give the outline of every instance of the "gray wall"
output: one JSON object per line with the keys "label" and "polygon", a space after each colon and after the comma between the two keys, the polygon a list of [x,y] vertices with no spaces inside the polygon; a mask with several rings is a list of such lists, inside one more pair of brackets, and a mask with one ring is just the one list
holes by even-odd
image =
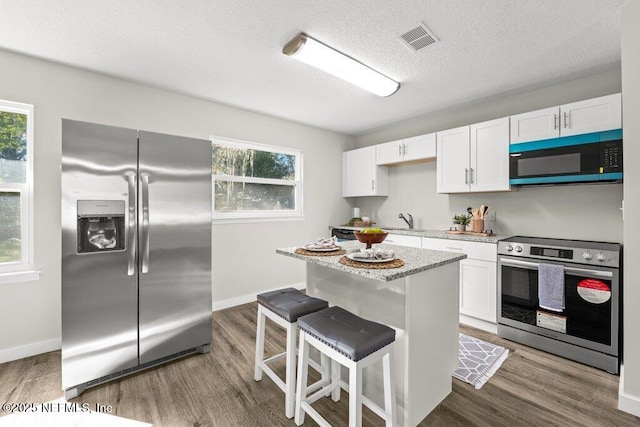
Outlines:
{"label": "gray wall", "polygon": [[[436,193],[436,162],[390,167],[390,197],[350,199],[351,205],[360,207],[362,216],[366,214],[374,218],[379,224],[391,226],[403,226],[404,222],[396,217],[400,211],[413,214],[418,228],[438,229],[443,230],[451,226],[451,217],[456,213],[465,212],[468,206],[489,205],[497,214],[497,222],[484,224],[498,234],[509,234],[623,242],[621,206],[623,186],[619,184],[535,187],[526,187],[503,193],[476,193],[449,195]],[[621,77],[619,68],[601,74],[478,104],[462,107],[457,111],[446,111],[405,121],[394,126],[356,137],[356,145],[360,147],[406,137],[442,130],[542,108],[614,93],[621,91]]]}
{"label": "gray wall", "polygon": [[215,135],[299,149],[304,152],[304,220],[267,223],[213,225],[213,304],[243,302],[242,297],[286,285],[303,282],[305,277],[304,263],[275,254],[275,248],[296,245],[327,233],[327,224],[338,222],[348,215],[349,207],[341,196],[341,173],[328,173],[325,165],[339,162],[343,151],[353,147],[353,138],[324,130],[104,76],[7,52],[0,50],[0,98],[35,105],[35,196],[34,205],[35,227],[35,265],[42,272],[40,281],[2,285],[0,301],[0,339],[0,363],[13,355],[44,352],[58,347],[60,336],[60,188],[61,118],[66,118],[206,139]]}
{"label": "gray wall", "polygon": [[640,265],[637,260],[640,249],[640,226],[638,220],[640,213],[640,170],[637,165],[640,154],[640,27],[640,2],[635,1],[623,8],[622,17],[622,71],[624,138],[624,158],[625,180],[624,190],[625,210],[624,232],[625,240],[624,303],[624,370],[621,378],[619,407],[640,417],[640,340],[637,335],[640,324]]}

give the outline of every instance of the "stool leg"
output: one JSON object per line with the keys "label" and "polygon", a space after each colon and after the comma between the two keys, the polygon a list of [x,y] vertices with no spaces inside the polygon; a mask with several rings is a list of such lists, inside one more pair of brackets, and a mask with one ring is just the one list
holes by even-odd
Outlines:
{"label": "stool leg", "polygon": [[256,336],[256,351],[255,355],[254,378],[255,381],[260,381],[262,378],[262,369],[260,368],[260,364],[264,358],[264,349],[265,327],[265,316],[261,305],[258,305],[257,321]]}
{"label": "stool leg", "polygon": [[387,415],[386,423],[386,427],[395,427],[397,422],[396,413],[396,402],[395,389],[394,374],[392,353],[392,349],[389,349],[387,353],[383,358],[383,367],[384,389],[385,411]]}
{"label": "stool leg", "polygon": [[[321,358],[321,382],[323,387],[331,383],[331,359],[325,354],[321,352],[320,356]],[[332,393],[328,391],[325,396],[326,398]]]}
{"label": "stool leg", "polygon": [[339,383],[341,375],[341,365],[337,361],[333,360],[331,362],[331,381],[332,389],[331,396],[333,401],[336,402],[340,401],[341,388]]}
{"label": "stool leg", "polygon": [[305,416],[304,410],[302,410],[301,405],[302,400],[306,398],[308,367],[308,363],[309,349],[308,344],[305,339],[306,333],[300,330],[299,345],[297,380],[296,396],[295,419],[296,426],[299,426],[303,424]]}
{"label": "stool leg", "polygon": [[349,427],[361,427],[362,423],[362,368],[355,364],[349,367]]}
{"label": "stool leg", "polygon": [[287,330],[286,358],[285,397],[285,414],[288,419],[293,418],[295,409],[296,365],[296,339],[297,323],[292,323]]}

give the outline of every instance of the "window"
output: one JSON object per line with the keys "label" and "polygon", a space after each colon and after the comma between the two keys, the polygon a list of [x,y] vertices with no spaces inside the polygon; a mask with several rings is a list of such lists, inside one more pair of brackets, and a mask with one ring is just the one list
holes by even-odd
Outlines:
{"label": "window", "polygon": [[0,277],[4,273],[22,272],[33,269],[33,256],[31,231],[32,227],[31,210],[32,200],[32,167],[33,133],[33,106],[29,105],[0,100]]}
{"label": "window", "polygon": [[214,219],[240,219],[289,218],[302,216],[302,152],[295,150],[216,137],[212,137],[212,166]]}

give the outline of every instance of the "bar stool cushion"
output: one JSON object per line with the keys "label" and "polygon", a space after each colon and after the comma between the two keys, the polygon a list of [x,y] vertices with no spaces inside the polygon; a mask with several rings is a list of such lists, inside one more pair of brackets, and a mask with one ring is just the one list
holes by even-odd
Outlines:
{"label": "bar stool cushion", "polygon": [[297,321],[299,317],[328,307],[327,301],[309,296],[299,290],[292,288],[286,288],[278,290],[264,293],[257,295],[258,303],[262,305],[289,322],[293,323]]}
{"label": "bar stool cushion", "polygon": [[338,306],[333,307],[303,316],[298,319],[299,328],[350,359],[356,362],[395,341],[395,330],[385,325],[361,318]]}

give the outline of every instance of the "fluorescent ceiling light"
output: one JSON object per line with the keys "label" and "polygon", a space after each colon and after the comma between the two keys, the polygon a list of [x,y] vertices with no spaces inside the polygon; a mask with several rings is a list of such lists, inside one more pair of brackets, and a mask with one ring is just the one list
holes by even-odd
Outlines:
{"label": "fluorescent ceiling light", "polygon": [[359,62],[300,32],[284,46],[283,53],[322,70],[380,96],[390,96],[399,89],[400,84]]}

